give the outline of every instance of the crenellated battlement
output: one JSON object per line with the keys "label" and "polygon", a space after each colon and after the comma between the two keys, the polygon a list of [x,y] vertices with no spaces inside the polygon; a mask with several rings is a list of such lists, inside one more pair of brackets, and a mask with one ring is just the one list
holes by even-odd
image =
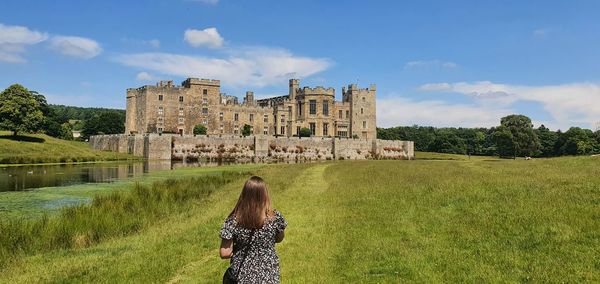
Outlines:
{"label": "crenellated battlement", "polygon": [[326,88],[322,86],[317,86],[313,88],[304,86],[302,89],[302,93],[305,95],[329,95],[334,96],[335,94],[335,89],[331,87]]}

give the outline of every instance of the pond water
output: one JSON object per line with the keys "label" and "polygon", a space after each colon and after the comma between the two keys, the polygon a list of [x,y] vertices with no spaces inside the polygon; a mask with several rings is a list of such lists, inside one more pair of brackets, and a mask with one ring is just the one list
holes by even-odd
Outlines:
{"label": "pond water", "polygon": [[150,172],[164,170],[169,170],[184,167],[209,167],[232,164],[235,162],[200,162],[192,163],[174,162],[168,161],[153,161],[118,163],[100,163],[78,164],[48,165],[20,166],[0,167],[0,192],[9,191],[21,191],[44,187],[50,187],[65,186],[86,183],[104,183],[117,181],[145,175]]}

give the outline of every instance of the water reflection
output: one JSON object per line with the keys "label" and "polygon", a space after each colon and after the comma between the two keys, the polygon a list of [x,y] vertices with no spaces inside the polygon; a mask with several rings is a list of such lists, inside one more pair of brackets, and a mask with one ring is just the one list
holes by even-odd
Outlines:
{"label": "water reflection", "polygon": [[168,161],[150,161],[130,163],[107,163],[64,165],[52,165],[20,166],[0,168],[0,191],[19,191],[43,187],[65,186],[84,183],[98,183],[111,182],[124,179],[141,176],[147,173],[152,172],[187,167],[204,167],[225,165],[235,163],[226,161],[214,162],[196,162],[192,163],[178,162],[173,162]]}

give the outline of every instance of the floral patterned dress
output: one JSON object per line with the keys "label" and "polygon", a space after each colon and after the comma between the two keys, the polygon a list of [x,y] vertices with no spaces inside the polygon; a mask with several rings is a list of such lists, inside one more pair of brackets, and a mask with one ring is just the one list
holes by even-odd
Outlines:
{"label": "floral patterned dress", "polygon": [[253,230],[244,228],[238,225],[235,217],[231,216],[226,219],[220,231],[220,235],[222,239],[233,240],[233,255],[230,262],[230,267],[234,275],[238,276],[238,283],[280,283],[280,278],[279,259],[275,250],[275,236],[286,228],[287,223],[279,211],[274,210],[274,218],[268,219],[260,229]]}

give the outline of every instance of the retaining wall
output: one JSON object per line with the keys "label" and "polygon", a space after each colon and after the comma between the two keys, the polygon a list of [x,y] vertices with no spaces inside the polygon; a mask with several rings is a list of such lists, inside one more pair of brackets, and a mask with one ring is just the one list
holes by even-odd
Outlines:
{"label": "retaining wall", "polygon": [[242,160],[247,159],[270,160],[312,160],[357,159],[414,159],[414,142],[408,141],[369,139],[356,139],[322,138],[313,137],[307,138],[262,136],[250,136],[246,137],[236,136],[177,135],[169,134],[123,135],[99,135],[90,137],[90,146],[96,150],[112,151],[132,154],[136,156],[142,156],[148,159],[169,160],[210,160],[229,159]]}

